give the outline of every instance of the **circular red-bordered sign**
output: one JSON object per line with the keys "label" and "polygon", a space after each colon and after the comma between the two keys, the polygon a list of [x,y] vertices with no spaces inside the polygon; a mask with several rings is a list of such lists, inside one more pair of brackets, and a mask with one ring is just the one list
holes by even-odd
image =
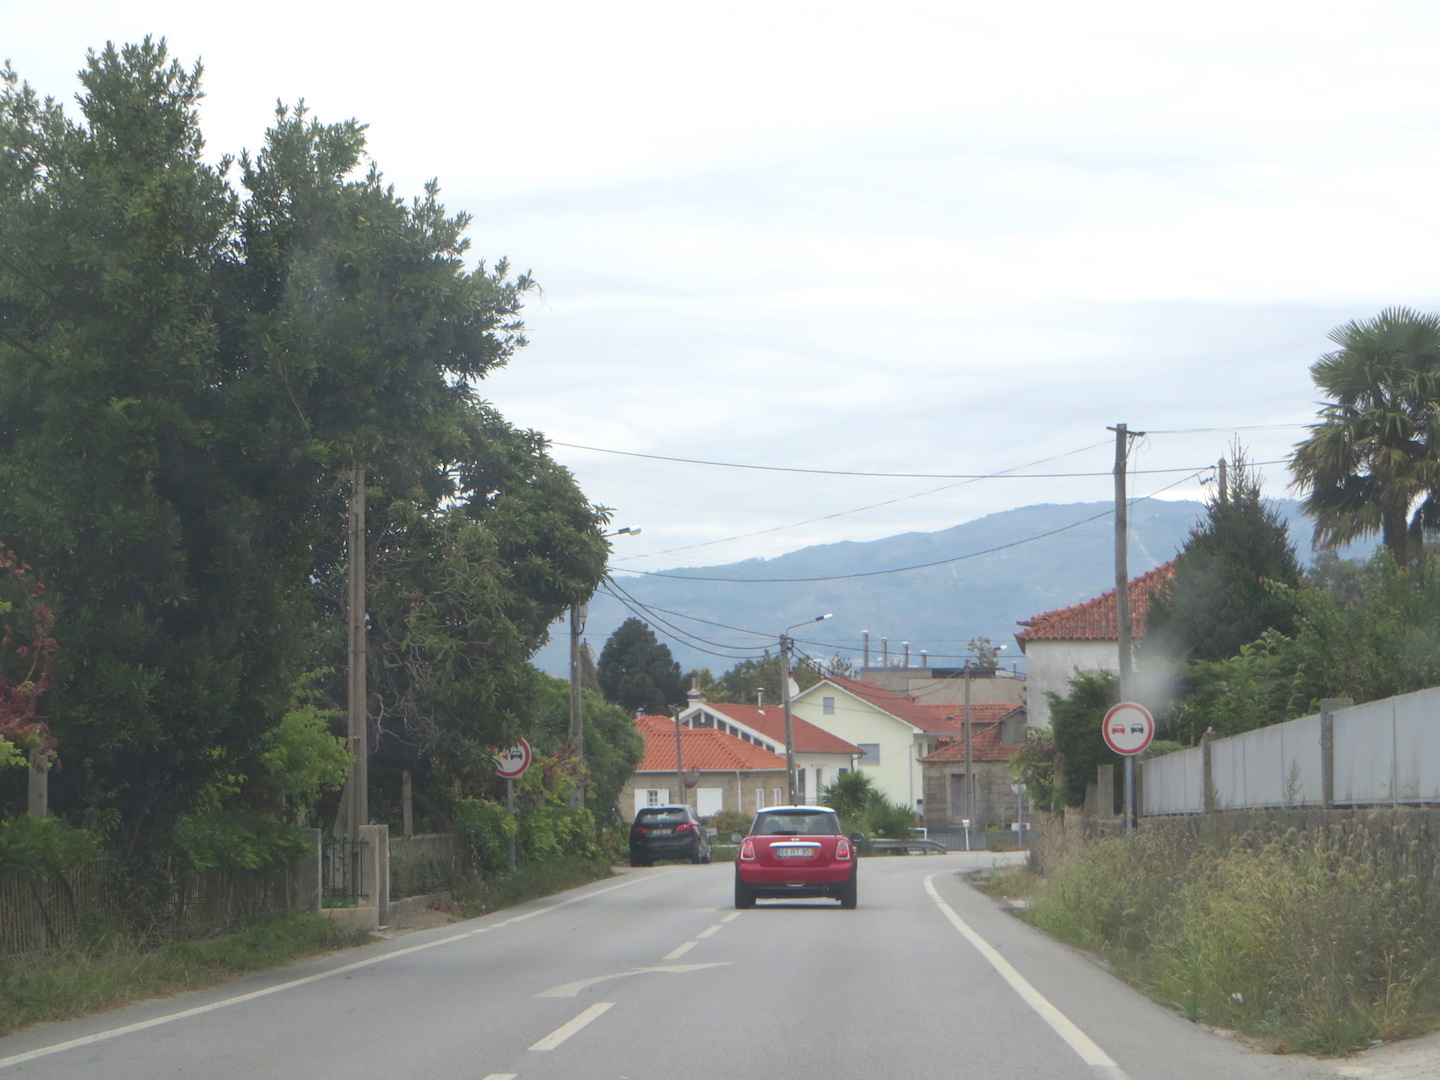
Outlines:
{"label": "circular red-bordered sign", "polygon": [[1143,705],[1131,702],[1122,702],[1111,707],[1105,715],[1102,730],[1107,745],[1116,753],[1127,756],[1140,753],[1148,747],[1153,739],[1155,727],[1152,715]]}
{"label": "circular red-bordered sign", "polygon": [[496,756],[497,768],[497,774],[502,777],[511,779],[518,778],[530,767],[532,760],[532,754],[531,747],[523,737],[517,744],[502,752]]}

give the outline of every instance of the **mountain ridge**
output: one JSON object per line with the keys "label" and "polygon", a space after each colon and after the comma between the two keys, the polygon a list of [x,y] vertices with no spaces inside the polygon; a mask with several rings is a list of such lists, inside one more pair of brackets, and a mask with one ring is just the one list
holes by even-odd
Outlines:
{"label": "mountain ridge", "polygon": [[[894,663],[909,642],[911,663],[950,666],[962,660],[970,640],[982,636],[1007,647],[1001,664],[1024,667],[1013,637],[1020,621],[1102,595],[1115,586],[1113,504],[1105,502],[1035,504],[999,512],[932,532],[908,532],[872,541],[844,540],[807,547],[770,558],[754,558],[719,566],[683,568],[632,576],[617,571],[592,602],[583,635],[597,660],[610,633],[629,616],[642,617],[685,670],[706,667],[719,675],[741,659],[776,650],[779,634],[793,625],[799,651],[823,660],[838,652],[859,665],[864,631],[870,631],[873,663],[885,638]],[[1147,500],[1128,507],[1128,573],[1133,578],[1175,557],[1206,512],[1203,502]],[[1295,499],[1265,500],[1285,522],[1302,564],[1312,563],[1311,527]],[[534,660],[543,671],[564,676],[568,669],[568,623],[553,627],[551,641]],[[834,617],[810,629],[806,620],[828,613]]]}

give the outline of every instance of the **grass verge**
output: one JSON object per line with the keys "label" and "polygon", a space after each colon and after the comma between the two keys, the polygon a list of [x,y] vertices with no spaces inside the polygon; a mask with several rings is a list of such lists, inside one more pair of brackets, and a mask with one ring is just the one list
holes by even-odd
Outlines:
{"label": "grass verge", "polygon": [[[58,953],[0,959],[0,1036],[36,1023],[57,1021],[97,1013],[139,1001],[219,985],[245,973],[283,966],[306,958],[376,940],[367,931],[343,929],[321,915],[304,915],[249,927],[231,934],[201,939],[179,939],[147,947],[128,935],[113,931],[98,935],[84,946]],[[605,878],[613,874],[608,860],[569,859],[519,867],[513,875],[489,879],[473,878],[455,890],[455,913],[468,919]]]}
{"label": "grass verge", "polygon": [[1440,1019],[1440,910],[1430,899],[1440,878],[1433,850],[1390,822],[1356,820],[1307,828],[1261,826],[1237,835],[1207,838],[1191,830],[1153,828],[1092,843],[1054,869],[1048,880],[1023,883],[1013,875],[997,875],[984,886],[999,895],[1025,895],[1026,919],[1051,935],[1104,958],[1117,974],[1194,1021],[1239,1032],[1275,1052],[1338,1054],[1435,1029]]}
{"label": "grass verge", "polygon": [[250,927],[226,936],[204,939],[179,939],[146,948],[127,935],[113,932],[100,936],[88,946],[59,953],[9,958],[0,961],[0,1034],[7,1034],[30,1024],[62,1020],[104,1011],[137,1001],[217,985],[243,973],[278,966],[315,955],[373,940],[367,932],[342,929],[321,915],[304,915]]}

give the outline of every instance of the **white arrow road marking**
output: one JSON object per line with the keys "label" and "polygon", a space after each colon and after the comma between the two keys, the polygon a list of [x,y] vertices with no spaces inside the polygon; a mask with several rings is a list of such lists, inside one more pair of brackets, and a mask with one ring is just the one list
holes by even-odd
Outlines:
{"label": "white arrow road marking", "polygon": [[621,972],[584,979],[552,988],[535,995],[536,999],[547,998],[572,998],[592,986],[611,980],[647,973],[684,973],[722,966],[729,966],[729,962],[714,962],[699,964],[644,967]]}
{"label": "white arrow road marking", "polygon": [[614,1003],[601,1002],[593,1005],[564,1025],[528,1048],[532,1051],[546,1051],[553,1050],[608,1010],[613,1007]]}
{"label": "white arrow road marking", "polygon": [[1097,1075],[1116,1080],[1128,1080],[1127,1076],[1113,1060],[1075,1024],[1033,987],[1000,953],[959,917],[939,895],[933,884],[933,878],[940,875],[932,874],[924,880],[926,890],[948,920],[981,954],[1022,999],[1058,1034]]}

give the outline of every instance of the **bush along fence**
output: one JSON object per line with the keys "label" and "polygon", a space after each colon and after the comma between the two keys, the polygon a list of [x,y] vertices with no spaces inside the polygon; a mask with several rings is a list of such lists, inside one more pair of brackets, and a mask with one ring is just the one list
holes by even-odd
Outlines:
{"label": "bush along fence", "polygon": [[1139,813],[1149,816],[1202,813],[1217,810],[1292,807],[1399,806],[1440,804],[1440,691],[1439,687],[1355,706],[1346,698],[1323,701],[1320,713],[1226,738],[1203,740],[1201,746],[1140,762],[1136,769]]}
{"label": "bush along fence", "polygon": [[220,933],[246,924],[296,914],[320,912],[347,925],[373,929],[388,922],[390,914],[390,843],[387,826],[364,826],[355,842],[332,842],[316,830],[305,830],[306,853],[291,865],[269,870],[186,870],[175,864],[149,869],[143,883],[127,878],[117,861],[101,856],[67,868],[0,869],[0,957],[64,949],[76,943],[89,929],[114,924],[117,914],[145,936],[159,938]]}

